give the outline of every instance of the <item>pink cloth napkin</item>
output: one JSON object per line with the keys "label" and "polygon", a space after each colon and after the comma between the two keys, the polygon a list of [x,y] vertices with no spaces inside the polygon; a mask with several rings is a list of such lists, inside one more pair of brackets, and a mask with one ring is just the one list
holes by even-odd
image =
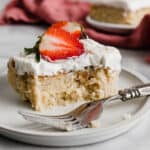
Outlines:
{"label": "pink cloth napkin", "polygon": [[84,20],[85,16],[89,13],[90,8],[90,4],[85,2],[79,2],[76,0],[12,0],[6,7],[1,17],[0,18],[0,24],[13,23],[21,22],[28,23],[36,23],[41,22],[50,24],[55,22],[64,20],[69,21],[79,21]]}
{"label": "pink cloth napkin", "polygon": [[[111,45],[124,48],[139,49],[150,49],[150,14],[146,15],[143,19],[138,27],[131,34],[127,35],[119,35],[104,33],[94,29],[89,26],[89,25],[85,24],[85,18],[88,14],[90,10],[90,4],[85,2],[80,2],[77,0],[12,0],[6,7],[3,12],[3,13],[0,17],[0,24],[17,23],[31,23],[29,24],[38,23],[45,23],[50,24],[59,21],[65,20],[72,21],[76,21],[84,23],[84,25],[86,25],[86,31],[90,37],[98,41],[107,45]],[[150,57],[149,57],[145,60],[150,63]]]}

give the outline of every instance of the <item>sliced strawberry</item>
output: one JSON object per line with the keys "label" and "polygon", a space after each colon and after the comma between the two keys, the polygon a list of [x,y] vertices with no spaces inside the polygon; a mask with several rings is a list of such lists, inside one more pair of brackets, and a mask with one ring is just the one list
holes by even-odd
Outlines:
{"label": "sliced strawberry", "polygon": [[69,58],[67,57],[77,56],[81,55],[84,51],[83,46],[79,41],[78,39],[74,37],[75,36],[66,31],[60,28],[55,28],[51,27],[53,28],[49,28],[45,34],[43,36],[39,47],[40,53],[43,57],[49,60],[64,59]]}
{"label": "sliced strawberry", "polygon": [[60,22],[59,22],[52,25],[48,30],[52,28],[57,28],[58,29],[59,28],[68,32],[72,34],[75,38],[79,38],[81,34],[81,25],[75,22],[71,22],[64,21]]}

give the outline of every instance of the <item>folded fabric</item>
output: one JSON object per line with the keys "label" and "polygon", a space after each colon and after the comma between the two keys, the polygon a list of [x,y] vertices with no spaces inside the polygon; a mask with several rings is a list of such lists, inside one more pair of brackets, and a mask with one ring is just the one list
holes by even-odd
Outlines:
{"label": "folded fabric", "polygon": [[[19,22],[28,23],[40,23],[40,22],[49,24],[53,23],[57,21],[65,20],[72,21],[76,21],[85,23],[85,18],[88,14],[90,10],[90,4],[85,2],[80,2],[77,0],[12,0],[6,7],[1,17],[0,18],[0,24],[13,23],[21,23]],[[87,32],[89,36],[98,41],[105,44],[125,48],[130,48],[135,49],[146,48],[146,49],[150,48],[150,13],[143,18],[143,19],[138,27],[131,34],[127,35],[115,35],[101,32],[96,30],[92,28],[88,25],[86,23],[86,32]]]}
{"label": "folded fabric", "polygon": [[85,16],[89,13],[90,8],[90,4],[85,2],[80,2],[76,0],[12,0],[6,7],[1,17],[0,18],[0,24],[11,23],[23,22],[26,23],[34,23],[41,22],[50,24],[55,22],[64,20],[73,21],[79,21],[84,20]]}

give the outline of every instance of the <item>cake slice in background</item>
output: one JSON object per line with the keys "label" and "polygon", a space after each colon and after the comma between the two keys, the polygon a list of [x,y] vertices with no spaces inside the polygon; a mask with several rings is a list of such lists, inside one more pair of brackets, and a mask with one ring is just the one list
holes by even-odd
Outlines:
{"label": "cake slice in background", "polygon": [[78,24],[73,22],[58,22],[50,27],[45,33],[41,35],[39,39],[33,48],[26,48],[24,53],[13,57],[9,59],[8,66],[8,79],[13,88],[14,88],[25,101],[29,101],[34,109],[38,111],[43,111],[52,108],[53,106],[64,105],[72,103],[76,103],[78,101],[93,101],[108,97],[115,94],[117,91],[117,83],[120,71],[121,71],[121,56],[119,52],[116,48],[103,45],[91,39],[86,37],[82,27]]}
{"label": "cake slice in background", "polygon": [[93,19],[103,22],[106,22],[120,24],[126,24],[135,26],[139,24],[144,15],[150,13],[150,1],[148,0],[92,0],[93,5],[91,10],[90,15]]}

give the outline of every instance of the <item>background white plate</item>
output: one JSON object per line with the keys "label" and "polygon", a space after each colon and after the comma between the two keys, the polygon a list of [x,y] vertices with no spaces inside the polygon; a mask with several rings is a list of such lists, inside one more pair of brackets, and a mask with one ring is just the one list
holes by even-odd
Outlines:
{"label": "background white plate", "polygon": [[[18,96],[11,88],[7,82],[6,75],[4,72],[0,77],[0,133],[3,135],[19,141],[22,141],[28,143],[40,145],[55,146],[66,146],[81,145],[94,143],[110,139],[123,133],[127,131],[142,120],[147,113],[150,106],[150,102],[146,98],[142,98],[137,100],[131,101],[124,103],[120,101],[116,102],[110,103],[104,106],[104,111],[100,120],[100,127],[91,129],[84,129],[76,131],[70,132],[57,131],[53,129],[48,128],[41,125],[28,122],[23,119],[17,112],[20,109],[24,109],[29,111],[33,111],[28,104],[20,100]],[[120,88],[128,87],[134,85],[141,84],[147,80],[142,76],[137,73],[132,73],[124,70],[121,74],[119,82]],[[131,119],[123,119],[123,115],[127,113],[133,114],[132,115]]]}
{"label": "background white plate", "polygon": [[136,26],[129,25],[119,24],[108,23],[99,21],[97,21],[93,19],[89,16],[87,16],[86,19],[87,22],[92,26],[98,29],[108,32],[112,33],[125,34],[132,32],[136,27]]}

